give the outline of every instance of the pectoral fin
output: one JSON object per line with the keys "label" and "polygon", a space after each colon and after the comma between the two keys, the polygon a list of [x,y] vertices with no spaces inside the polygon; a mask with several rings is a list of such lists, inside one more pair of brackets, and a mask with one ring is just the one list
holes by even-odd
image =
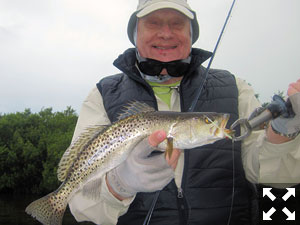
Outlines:
{"label": "pectoral fin", "polygon": [[91,181],[83,186],[82,192],[83,196],[85,196],[91,199],[96,200],[100,199],[101,192],[100,194],[101,188],[101,184],[102,180],[101,178],[97,178],[96,180]]}
{"label": "pectoral fin", "polygon": [[167,137],[167,148],[165,152],[165,155],[170,159],[172,155],[173,151],[173,138],[171,137]]}

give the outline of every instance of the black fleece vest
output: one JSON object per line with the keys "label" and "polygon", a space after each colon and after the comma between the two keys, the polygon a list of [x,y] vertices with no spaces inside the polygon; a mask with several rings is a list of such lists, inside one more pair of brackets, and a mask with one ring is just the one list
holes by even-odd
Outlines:
{"label": "black fleece vest", "polygon": [[[177,188],[174,180],[169,183],[161,192],[155,207],[150,224],[167,225],[186,224],[193,225],[208,224],[217,225],[222,224],[226,225],[231,209],[232,213],[230,224],[243,225],[253,224],[253,208],[256,208],[252,186],[246,181],[241,158],[241,143],[235,143],[233,151],[231,140],[221,140],[216,143],[184,151],[184,170],[181,189]],[[206,112],[225,112],[231,115],[228,126],[238,118],[238,92],[234,76],[224,70],[210,70],[206,81],[203,77],[205,69],[195,62],[191,63],[196,65],[185,76],[180,85],[181,111],[187,111],[190,106],[196,91],[203,82],[204,86],[201,95],[196,105],[195,111]],[[141,101],[157,109],[157,103],[152,89],[144,80],[140,78],[134,66],[125,68],[121,67],[127,74],[119,74],[102,79],[97,86],[103,98],[104,106],[111,122],[115,121],[125,105],[134,100]],[[152,202],[155,193],[138,193],[127,213],[119,218],[118,225],[142,225]],[[232,203],[233,181],[234,183],[234,198],[232,209]],[[233,158],[234,160],[234,174],[233,171]],[[120,66],[120,62],[114,63]]]}

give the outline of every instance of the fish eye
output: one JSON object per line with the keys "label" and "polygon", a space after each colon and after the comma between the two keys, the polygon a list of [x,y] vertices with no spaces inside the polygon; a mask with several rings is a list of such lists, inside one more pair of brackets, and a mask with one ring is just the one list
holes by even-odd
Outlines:
{"label": "fish eye", "polygon": [[204,121],[205,121],[206,124],[211,124],[212,123],[212,119],[211,121],[210,119],[206,117]]}

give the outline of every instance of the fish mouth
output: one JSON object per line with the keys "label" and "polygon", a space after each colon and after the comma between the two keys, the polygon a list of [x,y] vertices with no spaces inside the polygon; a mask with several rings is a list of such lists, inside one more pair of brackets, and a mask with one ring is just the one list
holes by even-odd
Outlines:
{"label": "fish mouth", "polygon": [[230,116],[229,114],[224,114],[222,118],[222,120],[219,126],[220,127],[217,127],[216,131],[216,135],[221,134],[223,136],[224,134],[226,138],[232,138],[232,137],[234,134],[234,130],[228,129],[227,130],[226,126],[229,120]]}
{"label": "fish mouth", "polygon": [[221,123],[220,127],[223,131],[227,139],[228,138],[232,138],[233,134],[234,136],[235,131],[230,129],[227,129],[226,126],[229,120],[230,116],[229,114],[225,114],[223,117],[223,119]]}
{"label": "fish mouth", "polygon": [[228,122],[230,115],[228,114],[224,114],[223,118],[220,125],[220,128],[225,130],[227,128],[225,128]]}
{"label": "fish mouth", "polygon": [[235,132],[234,130],[228,129],[224,129],[225,136],[228,138],[232,138],[234,136]]}

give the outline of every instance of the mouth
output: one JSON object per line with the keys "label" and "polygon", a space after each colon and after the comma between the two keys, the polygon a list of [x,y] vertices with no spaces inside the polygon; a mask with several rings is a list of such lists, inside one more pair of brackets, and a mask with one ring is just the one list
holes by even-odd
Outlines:
{"label": "mouth", "polygon": [[215,132],[216,132],[215,134],[217,135],[222,133],[224,134],[226,138],[230,138],[231,139],[234,133],[234,131],[226,128],[226,126],[230,116],[229,114],[224,114],[221,122],[219,126],[220,127],[217,127]]}
{"label": "mouth", "polygon": [[225,128],[229,119],[230,115],[229,114],[225,114],[220,126],[221,129],[223,129],[224,134],[226,137],[227,138],[232,139],[233,134],[234,136],[235,131],[230,129]]}
{"label": "mouth", "polygon": [[221,122],[220,127],[221,129],[225,129],[226,126],[230,116],[229,114],[225,114],[224,113],[223,118]]}
{"label": "mouth", "polygon": [[172,52],[177,49],[177,45],[167,46],[162,46],[154,45],[152,46],[154,50],[158,52],[160,54],[167,54]]}
{"label": "mouth", "polygon": [[177,46],[155,46],[154,44],[153,48],[161,50],[171,50],[177,48]]}
{"label": "mouth", "polygon": [[224,131],[226,138],[232,139],[233,135],[234,137],[235,131],[234,130],[226,129],[224,129]]}
{"label": "mouth", "polygon": [[174,43],[170,43],[172,44],[153,44],[151,47],[153,52],[152,52],[157,60],[164,62],[174,61],[175,60],[180,59],[178,58],[179,50],[179,45]]}

